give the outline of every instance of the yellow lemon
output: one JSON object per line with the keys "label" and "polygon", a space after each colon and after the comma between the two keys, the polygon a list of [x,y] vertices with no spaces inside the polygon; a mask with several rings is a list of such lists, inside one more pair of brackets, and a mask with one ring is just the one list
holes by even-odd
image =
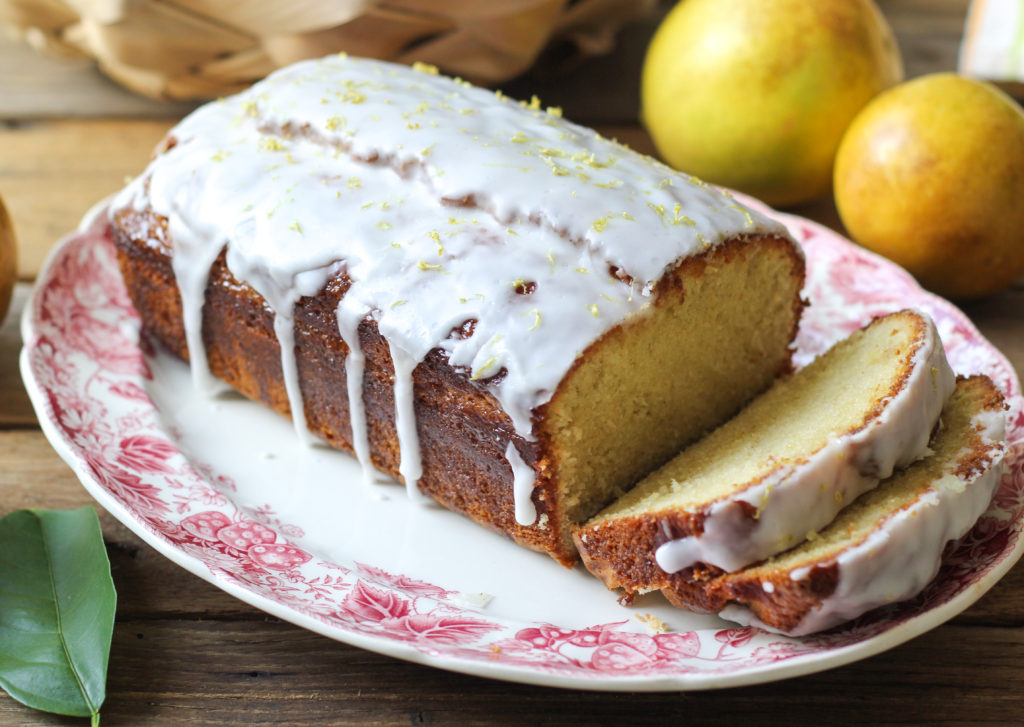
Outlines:
{"label": "yellow lemon", "polygon": [[902,62],[889,27],[872,0],[683,0],[670,12],[653,38],[644,61],[641,92],[642,118],[660,154],[670,165],[719,184],[744,191],[773,204],[795,204],[829,192],[834,155],[845,128],[868,99],[902,80]]}
{"label": "yellow lemon", "polygon": [[3,203],[0,197],[0,323],[4,318],[9,306],[17,273],[16,258],[16,243],[12,224]]}
{"label": "yellow lemon", "polygon": [[1003,289],[1024,271],[1024,111],[1011,99],[993,86],[947,73],[920,77],[880,95],[857,116],[842,141],[835,165],[835,200],[845,227],[858,243],[901,264],[929,289],[951,298],[975,298]]}

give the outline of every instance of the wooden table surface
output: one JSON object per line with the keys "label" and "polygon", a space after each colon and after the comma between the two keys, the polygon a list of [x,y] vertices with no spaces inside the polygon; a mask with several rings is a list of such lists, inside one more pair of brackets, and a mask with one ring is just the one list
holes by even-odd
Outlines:
{"label": "wooden table surface", "polygon": [[[509,725],[513,724],[576,725],[678,721],[724,725],[784,720],[789,724],[1024,724],[1024,568],[1017,568],[976,604],[944,626],[884,654],[831,671],[772,684],[710,692],[654,694],[608,694],[510,684],[418,666],[335,642],[275,619],[236,600],[166,560],[103,511],[100,515],[119,596],[103,725],[392,724]],[[87,64],[39,60],[28,48],[0,40],[0,192],[12,214],[21,245],[21,276],[14,307],[0,331],[0,516],[18,508],[73,508],[93,502],[41,434],[16,368],[20,343],[16,318],[47,249],[95,202],[142,168],[152,146],[187,106],[165,106],[135,98],[106,82]],[[635,122],[638,61],[653,26],[650,22],[630,26],[613,56],[590,62],[565,77],[524,80],[510,85],[513,96],[540,92],[546,103],[563,104],[568,115],[650,152],[650,141]],[[954,68],[967,0],[889,0],[880,4],[896,30],[910,75]],[[964,309],[1024,375],[1024,284]],[[0,725],[82,724],[78,721],[30,711],[0,693]],[[833,206],[827,201],[801,207],[800,213],[837,227]]]}

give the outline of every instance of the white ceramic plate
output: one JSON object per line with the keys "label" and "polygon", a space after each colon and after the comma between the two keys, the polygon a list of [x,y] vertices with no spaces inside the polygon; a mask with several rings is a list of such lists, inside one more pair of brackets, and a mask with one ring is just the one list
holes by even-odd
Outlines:
{"label": "white ceramic plate", "polygon": [[[44,431],[99,503],[168,558],[252,605],[298,625],[360,647],[437,667],[520,682],[604,690],[668,690],[713,688],[769,681],[837,666],[878,653],[938,625],[974,603],[1021,555],[1019,531],[1024,513],[1024,405],[1013,369],[957,308],[921,290],[906,273],[807,220],[778,214],[805,246],[809,262],[808,308],[798,339],[800,364],[876,315],[913,305],[934,317],[957,373],[987,373],[1009,397],[1010,468],[989,510],[964,540],[949,550],[937,580],[917,599],[873,612],[845,626],[814,637],[786,638],[673,609],[653,594],[626,608],[580,567],[571,572],[437,507],[410,504],[397,484],[362,487],[357,465],[346,455],[323,448],[305,449],[294,438],[290,424],[259,406],[232,396],[208,400],[192,392],[186,365],[140,340],[138,320],[123,288],[101,216],[58,244],[41,275],[23,318],[22,372]],[[670,629],[657,633],[650,615]]]}

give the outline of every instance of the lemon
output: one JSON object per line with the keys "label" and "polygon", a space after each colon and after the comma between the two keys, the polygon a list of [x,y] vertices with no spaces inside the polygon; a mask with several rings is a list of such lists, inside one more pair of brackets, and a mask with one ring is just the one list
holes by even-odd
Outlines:
{"label": "lemon", "polygon": [[993,86],[947,73],[918,78],[880,95],[857,116],[842,141],[835,165],[835,198],[843,222],[851,236],[862,245],[889,258],[906,268],[927,288],[954,299],[977,298],[1003,289],[1024,272],[1024,113],[1014,101]]}
{"label": "lemon", "polygon": [[845,128],[866,101],[902,79],[902,63],[889,26],[872,0],[683,0],[670,12],[653,37],[644,61],[641,89],[642,118],[661,156],[671,165],[707,180],[752,194],[772,204],[795,204],[829,192],[834,155]]}
{"label": "lemon", "polygon": [[0,323],[4,318],[9,306],[17,273],[16,258],[16,243],[12,224],[3,203],[0,197]]}

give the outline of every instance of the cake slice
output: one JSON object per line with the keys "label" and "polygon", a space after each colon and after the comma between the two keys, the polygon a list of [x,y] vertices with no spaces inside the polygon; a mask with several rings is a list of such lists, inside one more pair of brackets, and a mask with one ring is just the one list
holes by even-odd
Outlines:
{"label": "cake slice", "polygon": [[927,454],[929,437],[955,382],[934,325],[925,315],[912,311],[900,311],[876,320],[838,344],[802,370],[776,384],[727,423],[687,449],[573,533],[584,564],[610,588],[622,588],[627,596],[660,588],[673,604],[699,611],[718,611],[724,605],[719,594],[706,591],[705,582],[722,573],[734,571],[799,544],[811,532],[826,526],[845,505],[889,475]]}
{"label": "cake slice", "polygon": [[1005,416],[1003,398],[989,379],[980,376],[960,380],[942,415],[942,426],[931,445],[934,455],[917,462],[856,500],[819,534],[798,547],[758,565],[715,579],[708,588],[730,602],[721,614],[726,618],[795,635],[812,633],[842,623],[883,604],[910,598],[920,592],[937,574],[945,544],[963,536],[987,508],[1003,472]]}

